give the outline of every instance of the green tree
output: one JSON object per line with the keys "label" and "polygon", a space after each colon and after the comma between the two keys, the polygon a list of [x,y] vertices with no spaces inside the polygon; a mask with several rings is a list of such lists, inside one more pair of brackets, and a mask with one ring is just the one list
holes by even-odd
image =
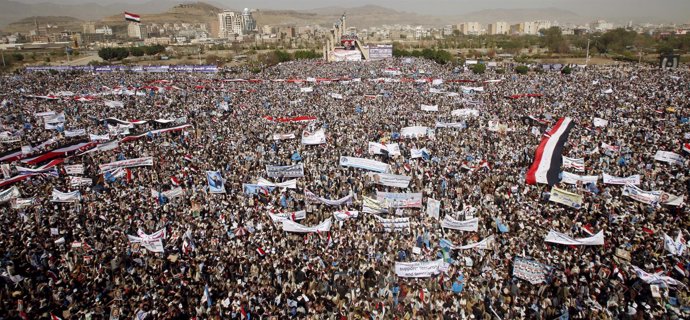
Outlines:
{"label": "green tree", "polygon": [[144,49],[140,47],[133,47],[129,49],[131,56],[139,57],[143,56],[145,53]]}
{"label": "green tree", "polygon": [[543,36],[543,43],[544,47],[548,48],[549,52],[554,53],[567,53],[568,49],[568,44],[565,38],[563,37],[561,29],[558,27],[552,27],[548,29],[543,29],[539,31]]}
{"label": "green tree", "polygon": [[471,69],[473,73],[477,74],[481,74],[485,73],[486,69],[486,65],[482,63],[478,63],[473,65],[469,68]]}
{"label": "green tree", "polygon": [[524,65],[520,65],[520,66],[515,67],[515,72],[523,75],[528,73],[529,72],[529,68],[528,67]]}

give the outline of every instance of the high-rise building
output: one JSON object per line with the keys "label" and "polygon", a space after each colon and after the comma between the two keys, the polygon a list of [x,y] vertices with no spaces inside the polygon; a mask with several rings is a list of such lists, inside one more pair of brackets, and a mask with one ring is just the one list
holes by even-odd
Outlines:
{"label": "high-rise building", "polygon": [[146,28],[139,23],[134,22],[130,22],[127,29],[129,38],[144,39],[146,35]]}
{"label": "high-rise building", "polygon": [[510,30],[510,25],[506,22],[501,21],[499,22],[495,22],[488,25],[488,34],[491,35],[502,35],[509,34]]}
{"label": "high-rise building", "polygon": [[465,35],[480,35],[482,32],[482,25],[478,22],[467,22],[459,24],[459,28],[460,32]]}
{"label": "high-rise building", "polygon": [[256,22],[249,11],[246,7],[242,13],[226,10],[218,14],[219,28],[218,37],[223,38],[229,38],[238,35],[240,36],[248,34],[255,31],[257,27]]}
{"label": "high-rise building", "polygon": [[96,23],[93,21],[90,21],[86,22],[82,25],[83,29],[83,33],[88,34],[95,34],[96,27]]}

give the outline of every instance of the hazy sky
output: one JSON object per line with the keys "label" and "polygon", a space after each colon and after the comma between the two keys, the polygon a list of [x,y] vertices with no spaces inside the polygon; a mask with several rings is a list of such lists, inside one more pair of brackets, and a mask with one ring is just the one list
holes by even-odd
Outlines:
{"label": "hazy sky", "polygon": [[[536,8],[557,8],[571,11],[579,15],[588,17],[619,18],[645,17],[682,22],[690,22],[690,0],[475,0],[471,1],[467,0],[209,0],[208,2],[228,8],[240,8],[247,7],[254,8],[295,9],[300,10],[332,6],[347,7],[353,7],[368,4],[373,4],[405,11],[424,14],[449,16],[487,9]],[[20,2],[33,3],[47,2],[71,4],[88,2],[105,4],[129,2],[136,2],[131,0],[40,0],[12,0]],[[183,0],[161,0],[168,2],[191,2]],[[140,3],[145,1],[135,1]]]}

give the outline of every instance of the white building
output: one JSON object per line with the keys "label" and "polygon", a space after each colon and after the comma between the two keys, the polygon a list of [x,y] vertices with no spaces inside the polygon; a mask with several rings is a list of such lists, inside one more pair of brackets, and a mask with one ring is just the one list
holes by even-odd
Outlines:
{"label": "white building", "polygon": [[605,21],[606,20],[599,20],[595,22],[593,22],[590,26],[591,30],[594,31],[599,31],[603,32],[614,29],[614,27],[613,23]]}
{"label": "white building", "polygon": [[256,22],[247,8],[246,7],[242,13],[226,10],[218,14],[219,24],[219,31],[218,38],[234,38],[235,35],[241,36],[257,30]]}
{"label": "white building", "polygon": [[482,25],[478,22],[467,22],[459,24],[459,28],[460,32],[465,35],[478,35],[482,34]]}
{"label": "white building", "polygon": [[442,32],[443,32],[443,36],[452,36],[455,29],[455,26],[451,25],[445,25]]}
{"label": "white building", "polygon": [[145,34],[146,34],[146,28],[144,27],[139,23],[134,22],[130,22],[128,26],[127,33],[129,38],[143,39]]}
{"label": "white building", "polygon": [[510,26],[508,22],[500,21],[501,22],[496,22],[489,24],[488,29],[488,34],[491,35],[502,35],[509,34],[510,30]]}
{"label": "white building", "polygon": [[95,33],[97,34],[112,35],[113,33],[112,29],[108,26],[106,25],[101,28],[99,28],[95,29]]}

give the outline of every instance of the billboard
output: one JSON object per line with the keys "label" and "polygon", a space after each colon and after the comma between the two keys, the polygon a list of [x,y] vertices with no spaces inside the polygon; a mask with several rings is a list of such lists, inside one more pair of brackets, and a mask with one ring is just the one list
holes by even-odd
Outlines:
{"label": "billboard", "polygon": [[677,68],[679,64],[680,59],[680,55],[670,54],[665,54],[660,56],[660,68],[664,69],[667,68]]}
{"label": "billboard", "polygon": [[369,49],[369,59],[372,60],[380,60],[390,58],[393,56],[393,46],[391,45],[379,45],[375,46],[371,46]]}
{"label": "billboard", "polygon": [[331,56],[331,61],[341,62],[344,61],[361,61],[361,52],[358,50],[336,50],[329,53]]}

